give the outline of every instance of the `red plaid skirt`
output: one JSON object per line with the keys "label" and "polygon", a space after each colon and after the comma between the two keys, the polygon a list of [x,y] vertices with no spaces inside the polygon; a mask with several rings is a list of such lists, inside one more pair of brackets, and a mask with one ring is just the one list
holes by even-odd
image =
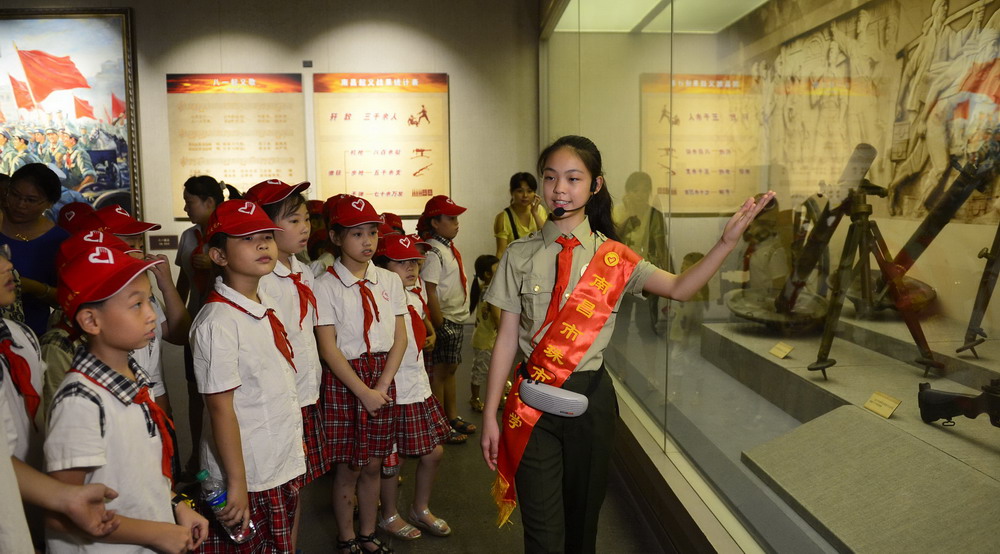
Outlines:
{"label": "red plaid skirt", "polygon": [[[394,431],[394,414],[395,384],[390,385],[388,392],[393,401],[381,409],[373,416],[369,415],[357,398],[333,373],[330,369],[324,368],[322,377],[320,403],[321,417],[326,439],[326,458],[330,464],[347,463],[360,468],[373,458],[380,460],[390,453]],[[387,357],[387,353],[377,353],[349,361],[360,379],[369,387],[374,387],[383,370]]]}
{"label": "red plaid skirt", "polygon": [[398,453],[407,456],[422,456],[428,454],[438,445],[444,443],[450,433],[451,427],[441,406],[435,396],[431,395],[423,401],[395,406],[396,428],[395,435]]}
{"label": "red plaid skirt", "polygon": [[330,468],[329,459],[326,455],[326,439],[318,403],[302,407],[303,428],[306,468],[306,472],[298,478],[298,487],[302,487],[325,474]]}
{"label": "red plaid skirt", "polygon": [[210,522],[209,535],[197,551],[206,554],[224,553],[253,554],[292,551],[292,527],[299,497],[297,478],[283,485],[263,491],[249,493],[249,498],[251,517],[256,528],[256,534],[248,541],[240,545],[235,544],[207,506],[199,504],[199,510]]}

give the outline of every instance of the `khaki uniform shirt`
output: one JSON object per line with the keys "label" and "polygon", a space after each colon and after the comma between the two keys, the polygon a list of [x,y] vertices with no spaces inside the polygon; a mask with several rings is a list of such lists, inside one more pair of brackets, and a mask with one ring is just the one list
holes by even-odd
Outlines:
{"label": "khaki uniform shirt", "polygon": [[[551,220],[546,222],[541,231],[513,242],[505,252],[484,300],[508,312],[520,314],[518,343],[526,358],[537,344],[532,339],[543,323],[556,279],[556,260],[562,248],[556,241],[561,233]],[[608,239],[601,234],[592,232],[587,217],[571,232],[582,244],[574,249],[573,263],[567,293],[560,306],[573,290],[599,246]],[[618,304],[574,371],[597,371],[603,363],[603,353],[611,339],[620,300]],[[641,294],[646,281],[657,269],[647,261],[641,260],[626,283],[625,293]],[[545,335],[543,331],[538,334],[538,339]]]}

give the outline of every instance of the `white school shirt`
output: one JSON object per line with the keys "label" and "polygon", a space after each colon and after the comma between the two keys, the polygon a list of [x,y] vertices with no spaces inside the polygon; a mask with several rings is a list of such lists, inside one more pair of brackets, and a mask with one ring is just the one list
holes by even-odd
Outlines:
{"label": "white school shirt", "polygon": [[[233,405],[239,423],[248,492],[261,492],[284,484],[305,473],[302,419],[297,394],[294,370],[276,347],[266,311],[275,307],[274,300],[258,289],[259,305],[226,285],[218,277],[214,290],[245,310],[249,315],[223,302],[206,302],[194,320],[190,333],[194,372],[199,392],[206,395],[234,390]],[[211,425],[205,425],[200,449],[202,466],[216,479],[225,479]]]}
{"label": "white school shirt", "polygon": [[197,233],[201,232],[198,226],[195,225],[183,231],[179,238],[177,251],[174,262],[187,277],[189,285],[189,291],[186,305],[189,313],[193,315],[197,313],[201,306],[201,299],[195,286],[194,281],[194,269],[192,263],[191,257],[198,244]]}
{"label": "white school shirt", "polygon": [[[7,441],[0,440],[0,498],[5,499],[0,504],[0,552],[9,553],[33,553],[33,549],[20,495],[19,488],[10,458],[12,453],[8,448]],[[5,436],[7,432],[5,422],[0,418],[0,436]],[[0,409],[4,409],[5,399],[0,394]]]}
{"label": "white school shirt", "polygon": [[456,323],[463,323],[469,316],[469,302],[467,291],[462,287],[459,264],[450,247],[451,242],[436,235],[425,241],[433,248],[427,254],[419,276],[426,282],[435,284],[441,311],[444,318]]}
{"label": "white school shirt", "polygon": [[[404,315],[407,338],[407,347],[399,368],[394,377],[396,388],[396,404],[410,404],[424,401],[432,394],[427,373],[425,368],[423,353],[416,344],[411,319],[412,315],[408,312]],[[423,325],[422,320],[425,315],[418,294],[410,289],[406,289],[406,296],[408,305],[413,306],[417,315],[422,319],[415,324]]]}
{"label": "white school shirt", "polygon": [[152,383],[152,393],[155,398],[166,394],[166,387],[162,375],[162,367],[161,352],[163,336],[162,324],[167,320],[166,316],[158,300],[154,295],[150,299],[153,309],[156,314],[156,325],[154,329],[154,337],[146,347],[131,351],[131,356],[143,369]]}
{"label": "white school shirt", "polygon": [[311,271],[295,257],[291,256],[291,269],[287,268],[281,263],[277,263],[273,272],[261,278],[258,288],[272,298],[276,304],[276,310],[283,324],[293,351],[293,360],[295,365],[298,400],[301,407],[313,405],[318,401],[321,373],[318,349],[314,333],[316,311],[309,304],[307,314],[300,324],[300,301],[298,291],[289,274],[299,273],[303,284],[312,289],[313,279]]}
{"label": "white school shirt", "polygon": [[[117,498],[107,503],[107,509],[117,510],[120,515],[143,520],[174,523],[170,481],[161,473],[162,443],[159,431],[145,407],[131,402],[139,384],[148,384],[148,378],[135,363],[130,364],[137,379],[132,382],[108,367],[81,348],[70,366],[105,384],[101,387],[77,371],[69,371],[56,393],[50,415],[48,433],[44,447],[46,472],[78,468],[95,468],[84,477],[84,483],[103,483],[119,493]],[[46,545],[51,554],[78,553],[149,553],[154,551],[137,545],[95,543],[74,535],[47,530]],[[130,399],[126,405],[122,397]],[[117,394],[108,389],[119,389]]]}
{"label": "white school shirt", "polygon": [[[34,423],[28,416],[23,398],[17,391],[10,374],[10,367],[5,358],[0,357],[0,393],[5,399],[5,408],[0,410],[0,416],[4,420],[5,438],[12,455],[25,462],[37,467],[41,459],[41,446],[43,438],[38,431],[44,428],[44,407],[40,402]],[[0,341],[8,332],[12,345],[12,350],[26,360],[31,370],[31,384],[41,399],[45,364],[41,359],[39,342],[33,331],[23,324],[12,320],[3,319],[2,324],[7,329],[6,333],[0,327]]]}
{"label": "white school shirt", "polygon": [[[365,340],[363,309],[359,281],[341,262],[339,257],[331,267],[337,272],[339,279],[328,271],[316,279],[314,290],[317,298],[318,312],[318,325],[332,325],[336,326],[337,346],[348,360],[358,359],[367,352]],[[388,352],[393,344],[395,328],[395,316],[407,314],[405,294],[400,278],[397,274],[369,263],[363,277],[369,281],[367,286],[372,291],[379,314],[379,319],[373,319],[368,335],[372,354]]]}

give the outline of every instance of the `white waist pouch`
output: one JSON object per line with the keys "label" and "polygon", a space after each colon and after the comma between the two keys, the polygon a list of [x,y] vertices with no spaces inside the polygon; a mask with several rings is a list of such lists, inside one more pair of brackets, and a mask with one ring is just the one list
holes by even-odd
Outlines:
{"label": "white waist pouch", "polygon": [[521,400],[531,407],[543,412],[565,417],[576,417],[584,413],[588,407],[588,399],[585,395],[549,385],[531,379],[523,379],[520,384],[519,391]]}

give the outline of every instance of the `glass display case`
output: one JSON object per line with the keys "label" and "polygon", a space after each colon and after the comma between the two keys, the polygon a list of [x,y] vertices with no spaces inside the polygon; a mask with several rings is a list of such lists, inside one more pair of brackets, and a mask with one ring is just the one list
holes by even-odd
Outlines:
{"label": "glass display case", "polygon": [[997,192],[1000,154],[1000,12],[992,2],[935,1],[695,0],[614,2],[572,0],[543,36],[541,51],[541,143],[566,134],[585,134],[600,147],[623,241],[662,269],[682,272],[715,244],[727,219],[746,197],[774,189],[777,198],[752,225],[717,276],[689,303],[630,297],[622,302],[607,359],[620,395],[639,408],[642,427],[655,435],[664,454],[677,448],[754,540],[744,548],[783,552],[997,550],[1000,541],[992,530],[1000,511],[1000,312],[990,304],[1000,264],[1000,205]]}

